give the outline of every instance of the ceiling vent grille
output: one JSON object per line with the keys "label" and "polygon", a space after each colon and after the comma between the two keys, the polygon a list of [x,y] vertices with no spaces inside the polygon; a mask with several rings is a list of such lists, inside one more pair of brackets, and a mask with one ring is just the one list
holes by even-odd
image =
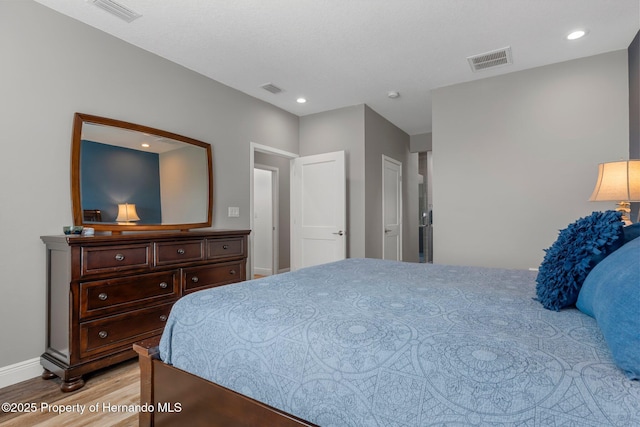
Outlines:
{"label": "ceiling vent grille", "polygon": [[142,16],[142,15],[132,10],[127,7],[112,0],[90,0],[94,5],[129,23],[138,18]]}
{"label": "ceiling vent grille", "polygon": [[261,86],[263,89],[274,94],[277,94],[283,91],[282,89],[276,86],[271,83],[268,83]]}
{"label": "ceiling vent grille", "polygon": [[471,67],[474,72],[506,65],[514,63],[512,61],[511,47],[509,46],[504,48],[468,57],[466,57]]}

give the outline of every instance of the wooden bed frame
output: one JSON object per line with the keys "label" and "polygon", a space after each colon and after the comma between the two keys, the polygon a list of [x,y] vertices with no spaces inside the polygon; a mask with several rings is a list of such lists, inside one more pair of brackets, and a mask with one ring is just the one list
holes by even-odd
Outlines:
{"label": "wooden bed frame", "polygon": [[166,426],[255,427],[259,426],[284,427],[317,426],[316,425],[204,379],[166,364],[160,360],[158,347],[160,336],[133,345],[133,349],[139,354],[140,378],[140,401],[139,426]]}

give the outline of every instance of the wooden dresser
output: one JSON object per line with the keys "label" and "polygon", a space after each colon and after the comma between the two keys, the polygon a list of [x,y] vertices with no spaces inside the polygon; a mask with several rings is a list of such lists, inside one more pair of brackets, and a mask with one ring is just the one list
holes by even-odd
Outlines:
{"label": "wooden dresser", "polygon": [[44,379],[56,377],[62,378],[61,390],[67,392],[75,390],[85,385],[82,375],[136,356],[132,348],[132,343],[161,334],[173,303],[181,296],[194,291],[246,280],[247,237],[249,230],[220,230],[95,236],[43,236],[47,255],[47,346],[41,358]]}

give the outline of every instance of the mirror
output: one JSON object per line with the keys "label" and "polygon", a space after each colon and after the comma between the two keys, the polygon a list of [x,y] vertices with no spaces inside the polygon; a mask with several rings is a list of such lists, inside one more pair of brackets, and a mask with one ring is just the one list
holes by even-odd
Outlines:
{"label": "mirror", "polygon": [[74,224],[93,228],[99,231],[110,231],[117,234],[123,231],[185,230],[193,228],[210,227],[212,222],[213,180],[211,145],[203,142],[161,130],[122,121],[84,114],[76,113],[74,117],[71,166],[72,198]]}

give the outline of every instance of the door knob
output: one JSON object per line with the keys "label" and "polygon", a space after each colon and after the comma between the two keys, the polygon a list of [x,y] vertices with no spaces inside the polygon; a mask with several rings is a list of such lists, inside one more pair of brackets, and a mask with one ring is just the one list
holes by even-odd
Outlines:
{"label": "door knob", "polygon": [[341,236],[345,234],[344,233],[342,230],[339,231],[335,233],[332,233],[332,234]]}

